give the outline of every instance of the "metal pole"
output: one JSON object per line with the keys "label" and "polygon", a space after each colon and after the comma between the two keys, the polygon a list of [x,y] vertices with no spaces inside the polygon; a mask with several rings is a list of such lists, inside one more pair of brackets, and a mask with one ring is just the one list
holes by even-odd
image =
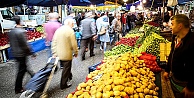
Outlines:
{"label": "metal pole", "polygon": [[164,3],[165,5],[165,0],[163,0],[163,9],[162,18],[164,22],[164,18],[165,8]]}
{"label": "metal pole", "polygon": [[116,14],[116,10],[117,4],[117,0],[115,0],[115,16]]}

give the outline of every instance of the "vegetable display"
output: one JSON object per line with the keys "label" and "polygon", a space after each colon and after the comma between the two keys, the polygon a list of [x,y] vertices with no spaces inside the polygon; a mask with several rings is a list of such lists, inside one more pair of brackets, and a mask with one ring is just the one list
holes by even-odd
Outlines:
{"label": "vegetable display", "polygon": [[130,46],[127,46],[122,44],[117,46],[116,46],[111,49],[113,50],[108,51],[107,50],[104,54],[105,57],[110,56],[117,55],[128,52],[128,51],[132,52],[133,50],[134,49]]}
{"label": "vegetable display", "polygon": [[98,67],[101,69],[93,71],[89,74],[88,75],[89,80],[85,82],[80,83],[77,88],[75,92],[71,93],[66,97],[69,98],[158,98],[158,92],[156,92],[160,89],[155,85],[154,80],[155,82],[155,74],[148,68],[147,68],[145,62],[144,64],[144,60],[140,60],[138,59],[141,55],[142,54],[134,55],[133,55],[129,52],[128,52],[118,56],[116,59],[110,58],[106,58],[105,62]]}

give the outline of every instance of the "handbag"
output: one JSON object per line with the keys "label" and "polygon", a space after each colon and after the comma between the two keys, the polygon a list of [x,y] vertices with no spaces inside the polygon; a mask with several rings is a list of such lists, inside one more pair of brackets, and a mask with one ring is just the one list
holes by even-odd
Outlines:
{"label": "handbag", "polygon": [[104,35],[106,32],[106,28],[103,26],[102,25],[99,33],[99,35]]}

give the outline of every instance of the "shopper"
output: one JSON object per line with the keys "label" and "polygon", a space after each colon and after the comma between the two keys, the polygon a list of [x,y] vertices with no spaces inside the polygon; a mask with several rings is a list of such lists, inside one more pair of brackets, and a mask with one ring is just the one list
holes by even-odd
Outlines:
{"label": "shopper", "polygon": [[82,60],[85,60],[85,54],[86,50],[85,52],[87,45],[88,47],[88,43],[90,45],[89,47],[90,53],[90,57],[95,56],[93,49],[94,51],[94,39],[96,36],[95,37],[96,33],[96,29],[95,20],[93,19],[94,15],[93,16],[92,12],[88,12],[87,14],[86,12],[85,19],[81,21],[81,30],[82,34],[81,47],[81,54]]}
{"label": "shopper", "polygon": [[33,53],[29,45],[28,44],[26,37],[26,32],[22,27],[20,24],[20,17],[18,16],[14,16],[13,19],[14,20],[16,24],[15,28],[11,30],[8,34],[9,40],[10,42],[11,52],[13,56],[16,60],[19,65],[18,67],[19,69],[18,71],[16,80],[15,85],[15,92],[16,94],[19,93],[23,92],[23,89],[22,84],[23,78],[26,72],[28,72],[32,77],[34,74],[35,73],[31,70],[29,70],[29,66],[27,69],[27,56],[32,55],[32,53],[34,58],[35,57],[35,53],[34,55]]}
{"label": "shopper", "polygon": [[54,57],[59,57],[60,61],[63,66],[63,69],[61,79],[60,88],[63,89],[67,88],[71,86],[72,75],[71,70],[72,64],[72,60],[73,56],[76,57],[77,57],[78,52],[77,43],[75,36],[74,30],[72,29],[74,24],[74,20],[72,19],[66,19],[64,22],[64,26],[62,26],[58,29],[56,31],[53,38],[52,43],[52,52]]}
{"label": "shopper", "polygon": [[[109,21],[108,21],[108,17],[107,16],[104,16],[102,17],[102,21],[100,22],[101,24],[100,28],[98,28],[98,30],[99,31],[98,34],[99,36],[100,36],[100,42],[101,42],[101,44],[100,47],[103,47],[104,52],[106,51],[107,42],[110,42],[109,32],[108,29],[109,29]],[[105,31],[106,33],[102,35],[99,35],[99,34],[102,28],[105,28]],[[102,49],[102,48],[101,49]]]}
{"label": "shopper", "polygon": [[165,73],[163,74],[166,79],[170,79],[173,92],[174,92],[175,98],[194,98],[194,77],[193,79],[194,73],[193,59],[194,51],[194,42],[193,37],[194,39],[194,33],[190,31],[190,23],[189,19],[186,15],[180,14],[176,15],[171,18],[171,24],[172,34],[176,36],[173,37],[171,48],[171,51],[168,60],[167,68],[165,69]]}
{"label": "shopper", "polygon": [[121,14],[119,13],[117,13],[115,18],[112,22],[112,26],[111,27],[113,28],[114,32],[114,42],[120,41],[118,40],[122,37],[122,33],[121,35],[122,32],[121,29],[122,31],[121,26],[122,26],[121,23],[121,19],[120,21],[121,17]]}
{"label": "shopper", "polygon": [[[97,33],[99,33],[103,24],[102,25],[103,21],[103,17],[104,18],[108,17],[107,15],[108,11],[107,13],[101,13],[101,17],[99,17],[96,21],[96,25]],[[104,45],[100,45],[100,49],[102,52],[103,48],[102,46]],[[100,36],[98,36],[99,42],[100,40]],[[108,18],[108,22],[109,22],[109,18]],[[107,31],[108,31],[108,30],[107,29]],[[100,41],[100,43],[101,43],[101,42]]]}
{"label": "shopper", "polygon": [[48,55],[48,57],[51,57],[52,56],[51,49],[51,44],[53,36],[55,32],[61,25],[58,21],[59,16],[58,13],[54,12],[55,13],[49,13],[49,21],[48,22],[44,24],[44,30],[46,34],[46,42],[45,42],[47,47]]}

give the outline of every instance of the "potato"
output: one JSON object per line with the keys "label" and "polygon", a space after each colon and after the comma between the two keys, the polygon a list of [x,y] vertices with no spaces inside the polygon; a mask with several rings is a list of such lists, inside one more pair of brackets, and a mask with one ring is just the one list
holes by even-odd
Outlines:
{"label": "potato", "polygon": [[154,91],[155,90],[149,90],[149,94],[152,95]]}
{"label": "potato", "polygon": [[144,90],[144,94],[149,94],[149,89],[145,88]]}
{"label": "potato", "polygon": [[114,95],[117,96],[121,95],[121,92],[119,91],[114,91]]}
{"label": "potato", "polygon": [[137,93],[142,93],[143,91],[143,89],[139,88],[136,89]]}
{"label": "potato", "polygon": [[134,94],[134,97],[132,98],[139,98],[139,95],[138,94]]}
{"label": "potato", "polygon": [[68,98],[73,98],[73,94],[70,93],[67,97]]}
{"label": "potato", "polygon": [[153,90],[153,95],[156,96],[158,96],[158,92],[154,91]]}
{"label": "potato", "polygon": [[127,96],[126,92],[121,92],[121,96],[123,97]]}
{"label": "potato", "polygon": [[83,87],[82,88],[87,86],[87,84],[83,82],[79,84],[81,86],[79,87]]}
{"label": "potato", "polygon": [[108,92],[103,93],[103,98],[110,98],[110,92],[106,91]]}
{"label": "potato", "polygon": [[102,98],[102,93],[101,92],[97,92],[96,94],[96,98]]}
{"label": "potato", "polygon": [[74,94],[72,98],[76,98],[78,97]]}
{"label": "potato", "polygon": [[139,93],[139,98],[144,98],[145,95],[143,93]]}
{"label": "potato", "polygon": [[80,91],[76,91],[75,94],[76,95],[78,96],[84,93],[83,92],[81,89]]}

